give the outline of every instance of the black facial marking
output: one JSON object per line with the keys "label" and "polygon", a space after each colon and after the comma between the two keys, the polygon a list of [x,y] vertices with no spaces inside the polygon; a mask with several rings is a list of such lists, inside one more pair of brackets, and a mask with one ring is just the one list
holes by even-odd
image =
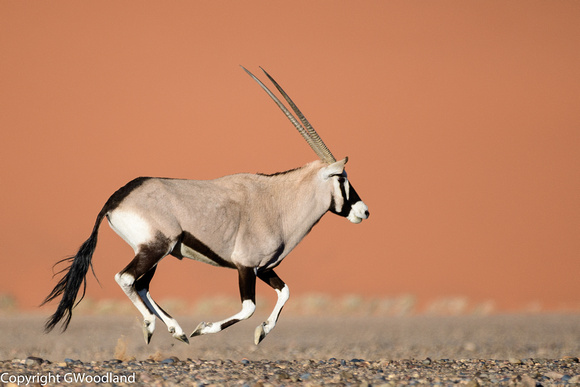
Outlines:
{"label": "black facial marking", "polygon": [[343,205],[340,211],[336,211],[336,203],[334,199],[334,195],[332,195],[331,200],[331,204],[329,209],[331,212],[343,217],[347,217],[351,210],[353,204],[360,200],[360,198],[357,194],[351,184],[349,187],[349,199],[347,200],[346,184],[346,180],[343,176],[338,177],[338,178],[341,195],[343,199]]}
{"label": "black facial marking", "polygon": [[352,185],[350,185],[349,196],[349,202],[351,205],[351,206],[360,201],[361,201],[361,199],[360,197],[354,189]]}

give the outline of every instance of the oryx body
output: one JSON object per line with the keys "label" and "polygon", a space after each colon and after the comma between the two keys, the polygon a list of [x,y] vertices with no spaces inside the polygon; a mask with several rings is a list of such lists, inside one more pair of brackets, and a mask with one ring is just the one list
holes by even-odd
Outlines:
{"label": "oryx body", "polygon": [[248,72],[268,93],[283,110],[321,159],[296,169],[271,175],[241,173],[205,181],[141,177],[130,182],[111,196],[98,215],[91,236],[81,247],[77,255],[68,259],[71,263],[67,272],[44,302],[64,294],[57,310],[45,326],[49,331],[64,317],[64,330],[68,325],[79,288],[84,281],[96,245],[98,229],[102,220],[106,217],[112,229],[134,249],[136,257],[114,278],[145,318],[143,326],[146,343],[150,340],[155,327],[155,317],[161,318],[175,338],[188,343],[187,337],[176,321],[153,301],[149,292],[149,284],[160,260],[169,254],[178,258],[188,258],[218,266],[232,268],[238,270],[242,308],[240,312],[220,322],[199,324],[191,336],[217,332],[252,315],[255,309],[255,281],[259,278],[275,289],[279,300],[269,318],[255,330],[255,341],[257,345],[275,325],[280,312],[289,295],[288,287],[273,270],[304,237],[328,210],[348,218],[352,222],[357,223],[368,217],[368,210],[349,183],[344,169],[347,159],[336,161],[316,133],[290,99],[273,79],[268,75],[307,128],[302,127],[292,115],[257,78]]}

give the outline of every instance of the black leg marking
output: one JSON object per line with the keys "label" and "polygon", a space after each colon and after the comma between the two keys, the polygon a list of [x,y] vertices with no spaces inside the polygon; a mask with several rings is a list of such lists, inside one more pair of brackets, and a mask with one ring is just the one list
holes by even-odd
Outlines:
{"label": "black leg marking", "polygon": [[239,281],[239,287],[242,304],[242,310],[238,313],[222,321],[208,323],[206,322],[201,322],[190,336],[192,337],[209,333],[216,333],[242,320],[249,318],[255,312],[255,294],[256,276],[254,268],[242,267],[238,267]]}
{"label": "black leg marking", "polygon": [[133,260],[119,273],[122,274],[130,274],[135,280],[135,284],[141,280],[143,280],[146,288],[153,277],[154,271],[150,272],[162,258],[166,255],[170,245],[169,239],[159,234],[157,241],[149,245],[140,246],[137,254]]}
{"label": "black leg marking", "polygon": [[277,290],[281,290],[285,285],[285,284],[276,273],[272,270],[266,270],[268,271],[260,272],[258,273],[258,277],[264,282],[274,289]]}
{"label": "black leg marking", "polygon": [[163,321],[163,319],[152,305],[147,296],[149,290],[149,286],[150,282],[154,275],[157,266],[155,265],[137,281],[135,283],[135,288],[139,296],[149,311],[154,314]]}
{"label": "black leg marking", "polygon": [[255,304],[255,296],[256,276],[254,268],[246,267],[238,267],[239,282],[239,286],[241,301],[250,300]]}
{"label": "black leg marking", "polygon": [[223,330],[239,322],[241,320],[237,319],[232,319],[224,322],[220,325],[220,330]]}
{"label": "black leg marking", "polygon": [[137,254],[133,260],[116,276],[117,281],[142,314],[144,319],[144,323],[143,328],[146,342],[149,343],[155,324],[155,317],[157,317],[165,323],[173,337],[181,341],[188,343],[187,337],[177,322],[166,312],[153,301],[148,292],[150,282],[154,275],[157,263],[168,253],[173,243],[170,239],[159,233],[155,241],[147,245],[140,246]]}
{"label": "black leg marking", "polygon": [[[238,268],[239,281],[239,285],[240,295],[242,303],[249,300],[255,305],[255,297],[256,275],[254,269],[246,267]],[[226,328],[239,322],[241,320],[237,318],[233,318],[222,322],[220,330],[226,329]]]}

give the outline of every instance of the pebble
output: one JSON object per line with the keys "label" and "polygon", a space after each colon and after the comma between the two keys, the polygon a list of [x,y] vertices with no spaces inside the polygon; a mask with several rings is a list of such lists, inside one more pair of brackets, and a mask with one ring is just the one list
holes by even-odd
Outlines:
{"label": "pebble", "polygon": [[32,356],[28,356],[25,361],[25,365],[30,366],[35,365],[39,365],[43,363],[43,359],[36,357]]}
{"label": "pebble", "polygon": [[30,356],[23,360],[19,359],[0,361],[0,369],[9,375],[38,375],[44,373],[63,374],[67,372],[89,375],[102,375],[108,372],[118,375],[135,375],[135,386],[157,385],[162,386],[183,385],[187,386],[230,385],[234,380],[236,385],[259,386],[276,386],[294,384],[318,385],[335,384],[360,386],[401,385],[443,385],[460,384],[472,387],[494,384],[530,387],[555,383],[563,385],[580,383],[580,363],[573,358],[526,360],[513,359],[501,360],[471,359],[440,359],[368,360],[357,358],[349,361],[332,359],[326,360],[311,359],[274,361],[243,359],[239,362],[228,360],[180,360],[173,356],[160,361],[146,360],[117,360],[84,362],[67,358],[62,361],[51,362],[45,359]]}
{"label": "pebble", "polygon": [[558,372],[552,371],[546,373],[543,375],[551,379],[562,379],[564,375],[564,374]]}

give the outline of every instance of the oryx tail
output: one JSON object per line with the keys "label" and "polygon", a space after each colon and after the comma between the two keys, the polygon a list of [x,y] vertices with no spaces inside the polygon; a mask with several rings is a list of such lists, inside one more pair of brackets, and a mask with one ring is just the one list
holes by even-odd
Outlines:
{"label": "oryx tail", "polygon": [[69,266],[58,273],[66,272],[51,292],[43,302],[42,305],[53,300],[62,294],[62,298],[55,313],[48,319],[45,325],[45,331],[50,332],[60,321],[64,319],[63,326],[63,331],[67,329],[72,316],[72,312],[79,289],[83,284],[83,293],[77,304],[84,298],[86,287],[86,277],[89,267],[92,267],[92,257],[96,248],[99,226],[107,211],[105,206],[98,215],[90,237],[82,244],[75,256],[69,257],[56,263],[70,262]]}

